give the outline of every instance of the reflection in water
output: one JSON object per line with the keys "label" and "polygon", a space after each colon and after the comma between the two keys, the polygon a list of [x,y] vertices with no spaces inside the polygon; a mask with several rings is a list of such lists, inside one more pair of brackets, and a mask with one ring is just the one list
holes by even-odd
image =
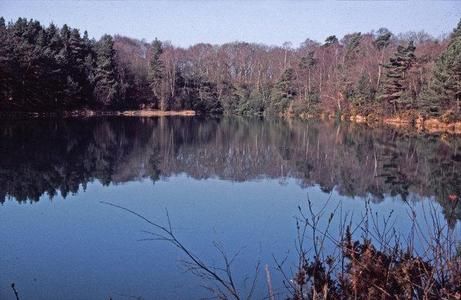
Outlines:
{"label": "reflection in water", "polygon": [[[395,219],[392,228],[405,237],[409,235],[408,208],[414,208],[424,225],[423,211],[432,198],[441,205],[434,205],[437,218],[444,214],[454,234],[459,236],[459,226],[453,226],[461,217],[461,208],[458,202],[461,186],[461,138],[448,136],[428,136],[389,129],[374,129],[345,123],[309,122],[228,118],[208,119],[194,118],[117,118],[0,120],[0,254],[0,299],[14,299],[10,285],[15,281],[22,299],[125,299],[129,297],[148,299],[200,299],[210,295],[199,287],[203,282],[178,270],[176,261],[183,258],[175,248],[163,243],[135,242],[146,237],[141,231],[153,229],[130,215],[100,203],[106,201],[133,210],[161,224],[165,224],[165,208],[171,213],[173,226],[181,241],[212,266],[221,259],[212,243],[219,242],[230,255],[242,251],[233,270],[243,291],[248,287],[245,278],[254,274],[255,261],[260,261],[271,269],[274,289],[285,295],[284,277],[274,269],[274,257],[283,260],[286,256],[288,268],[296,264],[296,253],[293,249],[296,229],[294,217],[309,195],[315,211],[324,209],[327,214],[339,206],[359,221],[365,207],[364,198],[373,201],[369,206],[384,215],[394,212]],[[259,277],[255,299],[267,297],[267,290],[264,277]],[[335,218],[331,226],[333,235],[338,234],[339,220]],[[320,219],[321,226],[328,221]]]}
{"label": "reflection in water", "polygon": [[444,215],[452,225],[461,217],[461,204],[457,204],[461,191],[461,139],[457,137],[428,136],[415,133],[411,134],[390,129],[374,129],[348,124],[336,124],[323,122],[271,121],[232,118],[214,119],[188,118],[157,118],[153,119],[131,118],[94,118],[86,120],[68,119],[23,120],[17,121],[1,120],[0,143],[0,202],[12,197],[20,202],[37,201],[46,193],[51,199],[59,192],[64,198],[70,193],[77,193],[80,186],[86,187],[87,183],[98,180],[105,185],[150,178],[153,182],[182,172],[193,178],[216,178],[238,182],[264,178],[279,179],[282,184],[286,178],[295,178],[302,187],[318,184],[325,193],[335,190],[340,194],[350,197],[370,198],[376,202],[382,201],[386,195],[400,196],[403,201],[417,200],[421,197],[434,197],[444,209]]}

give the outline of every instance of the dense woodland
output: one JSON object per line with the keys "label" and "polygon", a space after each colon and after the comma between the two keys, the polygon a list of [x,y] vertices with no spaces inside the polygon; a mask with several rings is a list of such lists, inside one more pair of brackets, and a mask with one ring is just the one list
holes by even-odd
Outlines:
{"label": "dense woodland", "polygon": [[111,110],[149,108],[165,110],[192,109],[202,113],[255,114],[313,114],[321,112],[338,115],[357,114],[366,115],[370,113],[391,115],[411,111],[418,114],[459,118],[461,94],[461,22],[447,37],[435,38],[423,32],[411,32],[397,35],[384,28],[368,33],[351,33],[340,39],[331,35],[322,44],[308,39],[295,49],[289,42],[281,47],[242,42],[234,42],[221,45],[199,44],[184,49],[156,39],[151,43],[126,37],[105,35],[97,41],[89,38],[87,33],[65,25],[60,28],[52,24],[44,26],[37,21],[21,18],[8,24],[0,17],[0,109],[4,111],[59,111],[81,109]]}
{"label": "dense woodland", "polygon": [[173,118],[146,118],[109,119],[92,118],[84,122],[78,119],[64,120],[57,118],[13,121],[9,120],[0,121],[0,135],[2,154],[0,158],[0,203],[11,197],[20,202],[29,200],[38,201],[42,195],[47,194],[51,197],[59,193],[64,197],[77,192],[91,182],[97,180],[106,185],[144,179],[157,180],[184,173],[196,179],[213,178],[235,181],[244,181],[263,178],[277,179],[282,183],[289,178],[295,178],[302,187],[318,185],[326,194],[335,191],[342,195],[380,202],[387,196],[401,197],[404,201],[417,201],[423,197],[432,197],[442,205],[446,217],[452,225],[461,217],[461,204],[458,197],[461,193],[461,139],[456,136],[447,140],[434,136],[406,133],[391,129],[370,130],[365,126],[342,123],[284,121],[276,119],[264,122],[251,118]]}

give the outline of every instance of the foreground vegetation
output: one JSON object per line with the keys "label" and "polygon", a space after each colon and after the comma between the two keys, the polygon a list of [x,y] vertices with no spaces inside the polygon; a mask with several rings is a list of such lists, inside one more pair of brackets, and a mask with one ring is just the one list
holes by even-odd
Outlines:
{"label": "foreground vegetation", "polygon": [[[431,205],[424,213],[424,222],[416,221],[416,213],[409,205],[407,224],[410,229],[408,235],[397,233],[393,227],[395,220],[391,212],[388,216],[372,211],[367,205],[361,221],[354,223],[346,218],[342,220],[339,235],[331,234],[330,227],[337,211],[328,215],[324,209],[314,212],[312,208],[312,204],[309,200],[306,208],[299,208],[300,216],[297,220],[298,235],[297,250],[299,256],[298,269],[287,286],[291,293],[291,299],[457,299],[461,299],[461,245],[457,233],[449,229],[448,225],[439,219],[435,208]],[[335,250],[328,253],[326,244],[329,240]],[[322,227],[321,222],[328,217],[327,225]],[[277,267],[283,272],[281,264]]]}
{"label": "foreground vegetation", "polygon": [[401,115],[412,120],[419,116],[425,118],[436,117],[445,122],[453,122],[460,119],[461,78],[461,21],[450,36],[436,39],[423,32],[396,35],[384,28],[368,33],[351,33],[340,39],[331,35],[323,43],[307,40],[295,49],[288,42],[281,47],[237,42],[220,45],[198,44],[185,49],[155,39],[151,44],[125,37],[105,35],[97,41],[66,25],[59,28],[52,24],[46,27],[37,21],[20,18],[7,24],[0,17],[0,111],[56,111],[82,109],[113,110],[149,108],[164,110],[193,110],[204,113],[314,115],[322,112],[331,115],[359,115],[371,118]]}
{"label": "foreground vegetation", "polygon": [[[297,262],[294,266],[287,262],[287,258],[280,261],[274,256],[275,269],[283,275],[285,290],[274,289],[268,264],[265,265],[267,292],[266,296],[260,298],[273,300],[278,299],[308,300],[327,299],[461,299],[461,246],[458,235],[444,222],[440,220],[434,206],[429,207],[422,223],[416,222],[416,213],[409,205],[408,224],[410,229],[408,235],[397,233],[393,227],[395,221],[391,214],[384,216],[371,210],[367,204],[361,220],[354,221],[351,216],[340,214],[339,231],[334,233],[331,228],[337,215],[339,206],[332,212],[326,212],[325,206],[318,211],[314,211],[312,203],[309,199],[306,207],[299,207],[299,215],[296,219],[297,233],[296,244]],[[130,209],[107,202],[100,202],[125,211],[145,221],[152,229],[144,232],[148,236],[142,240],[166,242],[178,249],[187,259],[183,262],[187,270],[203,280],[204,287],[218,299],[255,299],[255,289],[261,273],[259,260],[255,265],[255,274],[243,288],[240,284],[240,278],[232,271],[239,252],[231,257],[223,249],[222,245],[215,242],[214,245],[222,257],[222,265],[212,265],[204,258],[199,256],[182,242],[172,224],[168,211],[166,213],[167,221],[166,225],[157,223]]]}

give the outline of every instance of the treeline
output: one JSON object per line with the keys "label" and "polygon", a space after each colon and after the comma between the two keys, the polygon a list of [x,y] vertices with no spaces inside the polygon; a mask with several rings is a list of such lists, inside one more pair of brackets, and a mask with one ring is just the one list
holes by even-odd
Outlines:
{"label": "treeline", "polygon": [[287,42],[282,47],[240,42],[219,45],[199,44],[186,48],[175,47],[169,43],[156,40],[150,43],[125,37],[104,35],[100,40],[89,39],[87,32],[82,33],[66,25],[60,28],[52,24],[45,28],[37,21],[20,18],[7,24],[0,17],[0,109],[13,111],[64,110],[91,108],[101,109],[152,108],[164,110],[190,109],[208,113],[251,114],[312,114],[323,112],[334,114],[397,114],[410,111],[426,115],[459,117],[461,94],[461,21],[450,35],[442,39],[436,39],[423,32],[396,35],[384,28],[368,33],[351,33],[340,39],[331,35],[323,43],[307,40],[295,49]]}

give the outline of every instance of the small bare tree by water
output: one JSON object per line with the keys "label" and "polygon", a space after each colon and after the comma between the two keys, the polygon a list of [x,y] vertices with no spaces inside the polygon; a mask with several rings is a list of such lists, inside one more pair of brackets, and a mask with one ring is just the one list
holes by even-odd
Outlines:
{"label": "small bare tree by water", "polygon": [[255,272],[248,292],[245,294],[237,288],[236,282],[232,270],[232,266],[236,258],[240,254],[238,252],[231,256],[226,253],[221,245],[215,242],[214,246],[221,255],[223,262],[223,266],[218,267],[209,264],[195,254],[178,239],[173,229],[170,217],[168,211],[166,211],[167,225],[163,226],[148,219],[142,215],[132,210],[112,203],[102,201],[102,203],[121,209],[143,220],[152,226],[155,231],[142,231],[150,236],[142,240],[145,241],[164,241],[178,248],[188,259],[183,261],[187,269],[195,275],[204,280],[206,289],[219,299],[233,299],[237,300],[252,299],[259,273],[260,267],[260,262],[258,261],[255,266]]}

